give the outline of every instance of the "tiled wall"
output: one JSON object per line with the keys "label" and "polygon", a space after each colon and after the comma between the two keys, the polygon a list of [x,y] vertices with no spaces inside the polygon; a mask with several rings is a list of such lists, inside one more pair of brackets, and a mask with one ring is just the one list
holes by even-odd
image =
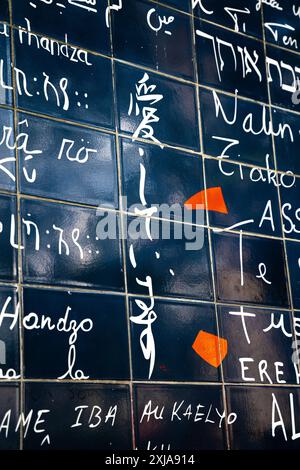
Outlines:
{"label": "tiled wall", "polygon": [[[72,448],[79,449],[236,449],[299,448],[299,412],[300,402],[297,345],[293,344],[300,334],[300,218],[299,108],[295,77],[300,74],[299,4],[291,0],[280,0],[278,9],[254,0],[202,0],[192,8],[190,0],[135,0],[111,1],[111,11],[106,0],[88,1],[0,0],[0,425],[0,449]],[[160,230],[186,230],[184,238],[137,239],[123,236],[133,221],[148,219],[126,209],[139,201],[142,165],[145,170],[145,197],[148,204],[183,204],[196,193],[205,190],[207,210],[209,188],[221,188],[227,211],[208,210],[199,222],[193,210],[190,223],[182,223],[174,213],[165,219],[155,218]],[[104,240],[97,237],[97,227],[103,213],[114,219],[116,237]],[[147,132],[137,132],[143,118],[143,106],[154,106],[156,116]],[[186,250],[191,229],[204,240],[200,250]],[[149,326],[149,316],[138,319],[152,300],[155,319]],[[138,99],[137,85],[143,80],[149,88],[144,101]],[[193,346],[201,331],[202,352],[198,354]],[[146,275],[152,280],[153,299],[145,288]],[[149,347],[155,354],[153,369],[149,374]],[[273,31],[276,22],[290,26]],[[142,336],[148,326],[154,335]]]}

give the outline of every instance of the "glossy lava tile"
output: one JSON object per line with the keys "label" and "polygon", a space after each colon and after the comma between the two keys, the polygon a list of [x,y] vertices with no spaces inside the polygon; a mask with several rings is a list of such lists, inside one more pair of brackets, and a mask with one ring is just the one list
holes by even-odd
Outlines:
{"label": "glossy lava tile", "polygon": [[13,111],[4,108],[0,108],[1,135],[0,139],[0,188],[5,190],[12,191],[16,191],[15,163],[15,155],[14,120]]}
{"label": "glossy lava tile", "polygon": [[234,450],[258,450],[299,449],[299,443],[297,439],[295,441],[295,434],[299,432],[299,391],[295,388],[282,387],[228,386],[226,388],[228,405],[228,411],[237,413],[237,419],[234,425],[229,429],[231,448]]}
{"label": "glossy lava tile", "polygon": [[[297,384],[298,372],[292,361],[293,350],[292,346],[294,339],[291,312],[285,311],[258,309],[248,306],[238,305],[240,306],[218,306],[218,312],[220,331],[221,336],[228,340],[228,354],[223,362],[224,382],[239,382],[243,383],[281,384],[286,383]],[[281,329],[278,325],[282,325]]]}
{"label": "glossy lava tile", "polygon": [[300,309],[300,260],[300,243],[290,241],[286,241],[286,245],[287,253],[288,263],[290,278],[293,303],[294,308]]}
{"label": "glossy lava tile", "polygon": [[0,327],[0,378],[11,379],[9,380],[20,378],[19,349],[19,315],[20,313],[18,296],[16,288],[6,287],[1,286],[0,289],[0,310],[1,314]]}
{"label": "glossy lava tile", "polygon": [[20,450],[20,424],[18,427],[18,422],[20,410],[19,385],[12,383],[0,383],[0,423],[3,430],[0,434],[0,450]]}
{"label": "glossy lava tile", "polygon": [[76,62],[71,60],[73,52],[71,47],[63,46],[65,50],[55,49],[53,55],[46,49],[41,48],[39,39],[31,39],[30,43],[26,32],[15,31],[14,37],[15,47],[16,65],[19,70],[17,81],[17,103],[18,107],[52,116],[98,126],[112,128],[114,123],[113,110],[112,74],[111,60],[88,53],[86,58]]}
{"label": "glossy lava tile", "polygon": [[264,25],[266,41],[294,50],[298,51],[300,43],[299,26],[299,6],[292,0],[282,0],[277,3],[277,7],[275,9],[271,4],[265,3],[264,6]]}
{"label": "glossy lava tile", "polygon": [[0,281],[17,281],[17,258],[18,240],[17,217],[16,198],[12,196],[0,195],[0,225],[1,229],[0,238]]}
{"label": "glossy lava tile", "polygon": [[152,385],[134,385],[134,405],[137,448],[149,450],[158,449],[166,451],[171,450],[192,450],[225,449],[225,441],[224,420],[219,420],[224,410],[221,386],[199,385]]}
{"label": "glossy lava tile", "polygon": [[275,178],[275,172],[272,172],[273,180],[270,177],[270,172],[231,163],[205,158],[205,168],[207,188],[219,189],[225,202],[225,207],[221,204],[215,205],[209,213],[209,217],[210,225],[224,228],[228,228],[236,224],[249,221],[241,229],[256,233],[277,236],[281,236],[281,225],[278,196],[277,180]]}
{"label": "glossy lava tile", "polygon": [[[20,187],[22,193],[47,197],[57,199],[113,208],[118,208],[117,174],[116,165],[115,141],[113,136],[95,131],[66,124],[23,114],[18,114],[19,130],[28,133],[29,149],[23,148],[19,149],[19,161]],[[29,154],[33,154],[31,158],[27,158]]]}
{"label": "glossy lava tile", "polygon": [[[296,179],[289,178],[289,183],[290,187],[285,187],[281,186],[280,189],[282,209],[283,225],[283,230],[285,237],[300,240],[300,207],[299,200],[300,182],[300,178],[294,178]],[[291,187],[291,185],[294,181],[294,183]]]}
{"label": "glossy lava tile", "polygon": [[[22,446],[26,449],[68,449],[127,450],[134,447],[156,451],[218,449],[299,448],[299,363],[297,343],[300,332],[300,242],[263,237],[272,235],[298,240],[300,214],[298,179],[293,186],[293,174],[277,174],[282,206],[275,183],[272,135],[275,142],[277,170],[300,174],[298,159],[299,115],[280,109],[268,108],[268,80],[273,104],[299,112],[298,54],[268,44],[266,59],[261,28],[270,42],[292,50],[298,46],[298,6],[291,0],[275,2],[240,0],[129,0],[121,2],[104,0],[0,0],[0,191],[20,193],[17,212],[17,197],[0,194],[0,432],[0,449],[17,449],[20,445],[20,411],[30,418]],[[159,221],[123,214],[123,235],[128,227],[129,237],[121,243],[118,196],[127,196],[121,207],[146,209],[160,203]],[[212,197],[206,197],[211,233],[200,226],[207,224],[203,208],[182,213],[185,202],[204,189],[204,182]],[[14,44],[11,50],[8,5],[12,10]],[[227,227],[247,219],[255,220],[228,233]],[[16,282],[21,282],[19,308]],[[123,270],[123,254],[126,262],[126,282]],[[18,276],[18,258],[23,266]],[[14,102],[18,111],[8,109]],[[178,149],[163,148],[165,143]]]}
{"label": "glossy lava tile", "polygon": [[[26,378],[59,378],[76,379],[76,371],[80,370],[87,379],[129,379],[129,368],[127,323],[124,297],[100,294],[87,294],[68,291],[60,291],[24,288],[24,317],[29,319],[25,322],[24,333],[24,344],[25,374]],[[44,317],[50,318],[49,322],[50,328],[34,328],[35,320],[38,325],[42,322]],[[76,358],[75,364],[70,368],[70,351],[74,351]],[[60,330],[64,324],[64,331]],[[35,355],[38,350],[39,356]],[[71,325],[76,325],[75,329]]]}
{"label": "glossy lava tile", "polygon": [[276,153],[277,169],[284,172],[291,171],[296,174],[300,175],[300,164],[298,156],[298,151],[300,143],[299,129],[300,125],[300,116],[290,112],[272,108],[272,117],[276,133],[274,137]]}
{"label": "glossy lava tile", "polygon": [[[272,139],[265,131],[270,121],[269,112],[268,108],[264,105],[244,100],[229,96],[213,90],[200,89],[201,118],[203,138],[203,145],[204,153],[213,156],[222,156],[234,160],[264,167],[268,164],[272,168],[274,168],[273,158]],[[266,163],[266,155],[270,155]]]}
{"label": "glossy lava tile", "polygon": [[[170,219],[182,220],[184,205],[194,194],[204,189],[202,165],[202,157],[182,152],[178,150],[173,150],[166,148],[162,149],[156,145],[141,144],[136,142],[133,143],[125,138],[120,140],[123,175],[123,193],[127,198],[126,203],[130,212],[134,211],[134,206],[138,206],[142,210],[142,201],[140,195],[140,183],[143,173],[145,173],[144,196],[148,206],[161,206],[160,217]],[[205,213],[197,211],[190,215],[189,210],[185,215],[191,218],[188,220],[196,222],[196,214],[198,217],[198,224],[205,222]]]}
{"label": "glossy lava tile", "polygon": [[34,417],[40,410],[49,410],[42,415],[44,421],[43,426],[44,432],[37,434],[31,427],[24,441],[24,449],[40,449],[42,440],[49,436],[49,440],[44,443],[42,449],[54,449],[69,450],[73,449],[94,450],[127,450],[132,448],[131,438],[130,407],[129,387],[125,385],[100,384],[44,383],[35,382],[25,384],[25,409],[27,413],[32,409]]}
{"label": "glossy lava tile", "polygon": [[120,11],[112,11],[113,36],[114,40],[114,53],[117,58],[131,62],[173,75],[178,75],[193,81],[194,76],[191,17],[158,5],[157,6],[152,2],[140,0],[127,0]]}
{"label": "glossy lava tile", "polygon": [[212,233],[213,253],[216,278],[217,299],[223,301],[252,303],[269,306],[288,307],[289,304],[286,281],[286,270],[283,245],[283,241],[274,239],[258,238],[251,236],[228,233]]}
{"label": "glossy lava tile", "polygon": [[252,35],[261,39],[262,37],[262,26],[261,9],[257,7],[258,3],[252,0],[196,0],[195,3],[194,14],[204,19],[224,26],[238,32],[244,33],[248,35]]}
{"label": "glossy lava tile", "polygon": [[[208,240],[207,230],[200,227],[152,219],[150,226],[150,233],[153,240],[149,240],[145,224],[146,218],[138,217],[128,217],[127,255],[127,271],[128,289],[130,293],[149,295],[150,288],[139,283],[145,281],[148,275],[151,279],[154,295],[161,296],[173,296],[206,300],[212,300],[212,286]],[[132,246],[132,254],[130,258],[130,246]]]}
{"label": "glossy lava tile", "polygon": [[0,23],[0,80],[0,104],[12,105],[13,101],[12,84],[11,59],[11,50],[10,39],[11,35],[7,24]]}
{"label": "glossy lava tile", "polygon": [[200,151],[200,145],[196,101],[195,86],[183,83],[122,64],[116,63],[116,79],[119,125],[120,131],[131,134],[135,138],[139,137],[153,141]]}
{"label": "glossy lava tile", "polygon": [[199,83],[233,93],[237,90],[241,96],[252,98],[259,101],[268,102],[267,85],[265,69],[265,62],[263,44],[253,39],[222,29],[220,35],[220,29],[212,25],[195,18],[196,46],[197,59],[199,78]]}
{"label": "glossy lava tile", "polygon": [[299,69],[299,57],[298,55],[288,51],[284,51],[283,49],[271,46],[267,46],[267,60],[268,80],[270,88],[271,103],[279,106],[297,111],[299,111],[299,93],[294,94],[297,89],[297,82],[300,78]]}
{"label": "glossy lava tile", "polygon": [[42,2],[38,0],[13,0],[12,5],[13,20],[14,24],[31,31],[37,32],[78,46],[87,49],[106,54],[110,54],[110,46],[109,29],[106,25],[106,9],[108,4],[107,0],[99,0],[96,2],[89,2],[61,0],[58,2]]}
{"label": "glossy lava tile", "polygon": [[45,284],[68,285],[116,290],[123,290],[123,278],[118,228],[119,224],[115,213],[113,213],[113,230],[111,238],[101,239],[103,232],[98,224],[104,219],[103,225],[107,223],[104,213],[94,209],[23,199],[21,203],[23,256],[23,272],[25,281]]}
{"label": "glossy lava tile", "polygon": [[[109,379],[120,380],[129,379],[129,364],[127,326],[125,303],[125,299],[121,296],[79,293],[68,291],[59,291],[40,289],[24,288],[24,317],[27,318],[24,328],[24,344],[25,374],[26,378],[56,378],[74,379],[82,374],[88,379]],[[45,317],[50,318],[49,323],[52,327],[34,328],[35,323],[40,325]],[[73,353],[76,359],[73,365],[71,360]],[[38,350],[40,355],[35,355]],[[76,325],[75,329],[71,325]]]}
{"label": "glossy lava tile", "polygon": [[[161,381],[195,381],[199,382],[220,381],[220,370],[218,366],[220,359],[217,338],[217,331],[214,304],[194,304],[165,301],[155,299],[153,310],[157,316],[156,320],[151,325],[153,334],[155,355],[153,372],[150,380]],[[133,379],[138,380],[148,380],[151,367],[150,361],[145,358],[141,348],[140,341],[145,341],[143,337],[145,325],[135,320],[143,313],[133,298],[130,302],[132,354],[133,362]],[[206,346],[211,348],[209,357],[205,356],[204,350]],[[203,350],[196,347],[197,339],[203,344]],[[140,299],[139,302],[143,301],[148,305],[150,300]]]}

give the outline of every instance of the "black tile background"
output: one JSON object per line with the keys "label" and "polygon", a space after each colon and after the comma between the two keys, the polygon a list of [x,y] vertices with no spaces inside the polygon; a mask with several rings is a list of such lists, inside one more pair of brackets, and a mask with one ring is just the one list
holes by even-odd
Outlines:
{"label": "black tile background", "polygon": [[[299,17],[291,10],[296,1],[281,0],[282,11],[248,0],[201,0],[193,12],[190,0],[124,0],[122,10],[109,13],[110,29],[106,25],[106,8],[111,1],[97,0],[90,11],[76,1],[0,0],[0,342],[5,342],[6,364],[0,363],[0,424],[11,409],[9,433],[0,432],[0,449],[179,449],[251,449],[300,448],[299,438],[292,437],[300,425],[292,410],[299,415],[299,354],[294,365],[291,357],[300,333],[300,261],[299,156],[300,108],[289,90],[280,88],[280,76],[273,61],[268,74],[268,58],[285,64],[282,79],[287,89],[300,72],[298,43],[285,40],[283,30],[274,37],[265,23],[289,23],[292,39],[299,42]],[[204,235],[201,251],[186,250],[187,232],[183,240],[122,240],[121,234],[135,217],[124,210],[138,201],[140,166],[143,162],[146,170],[145,193],[148,204],[169,203],[183,207],[186,200],[204,188],[221,187],[229,214],[206,211],[199,225],[193,212],[190,224],[183,224],[172,214],[158,223],[161,229],[171,221],[171,232],[197,223],[196,233]],[[137,302],[150,302],[144,291],[135,281],[151,274],[154,291],[156,361],[152,378],[148,378],[149,365],[141,350],[141,327],[130,320],[139,313]],[[62,382],[56,380],[68,367],[68,336],[57,328],[46,328],[69,310],[69,320],[94,319],[92,332],[79,332],[73,372],[82,370],[88,377],[75,382],[70,375]],[[191,348],[200,330],[228,341],[228,353],[219,367],[213,367]],[[155,140],[141,131],[135,140],[133,135],[141,121],[143,101],[134,100],[142,78],[159,98],[153,105],[159,118],[153,125]],[[98,241],[96,227],[102,216],[117,214],[116,240]],[[33,421],[43,409],[46,431],[35,433],[31,424],[27,431],[17,428],[19,414],[33,411]],[[255,222],[242,227],[244,284],[240,284],[239,229],[231,226],[248,218]],[[259,68],[261,78],[241,61],[240,47],[246,49]],[[38,321],[49,315],[42,328],[23,328],[22,318],[36,314]],[[284,423],[272,437],[272,409],[282,411]],[[245,319],[251,343],[247,342],[241,317],[229,314],[242,310],[253,316]],[[274,231],[269,221],[260,224],[267,203],[271,200]],[[219,39],[219,77],[212,37]],[[134,270],[128,256],[131,243],[135,251],[137,266]],[[239,358],[247,358],[245,376],[251,380],[243,380]],[[259,264],[265,262],[267,283],[259,277]],[[166,20],[154,31],[146,17],[152,8],[151,25],[158,26],[160,17]],[[283,172],[296,173],[295,185],[288,187],[294,177]],[[16,377],[6,378],[7,371],[15,371]],[[265,333],[273,319],[277,326]],[[269,368],[262,379],[264,360]],[[135,105],[129,113],[130,94]],[[241,9],[235,20],[231,15]]]}

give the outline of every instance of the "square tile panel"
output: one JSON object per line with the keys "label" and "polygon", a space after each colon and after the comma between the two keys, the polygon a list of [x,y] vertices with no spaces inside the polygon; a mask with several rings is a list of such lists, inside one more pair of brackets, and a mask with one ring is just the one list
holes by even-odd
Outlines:
{"label": "square tile panel", "polygon": [[[207,191],[220,191],[220,201],[209,212],[210,225],[225,228],[233,227],[238,224],[242,224],[241,229],[251,232],[262,234],[277,236],[282,236],[279,204],[278,197],[278,185],[276,175],[274,171],[266,171],[261,169],[230,163],[226,161],[205,158],[205,167]],[[236,189],[232,191],[233,186]]]}
{"label": "square tile panel", "polygon": [[291,313],[286,311],[253,308],[249,306],[240,305],[236,306],[218,306],[218,314],[221,336],[228,341],[228,353],[223,363],[224,378],[226,382],[240,382],[248,385],[253,383],[264,384],[282,384],[286,383],[297,384],[299,379],[297,365],[292,361],[294,336],[293,331],[294,324]]}
{"label": "square tile panel", "polygon": [[257,7],[257,2],[250,0],[195,0],[194,14],[204,19],[232,29],[233,31],[255,36],[255,37],[262,38],[262,27],[261,8]]}
{"label": "square tile panel", "polygon": [[62,200],[112,208],[118,208],[117,171],[115,141],[114,136],[92,130],[47,119],[43,119],[21,113],[18,116],[18,123],[21,129],[27,133],[32,157],[28,159],[28,151],[25,147],[19,150],[19,159],[22,163],[19,167],[20,188],[22,193]]}
{"label": "square tile panel", "polygon": [[[168,144],[194,150],[200,150],[200,142],[198,128],[198,119],[196,105],[196,91],[195,86],[150,73],[122,64],[116,63],[116,72],[117,94],[119,126],[120,131],[131,134],[133,139],[142,138],[158,144]],[[150,110],[154,117],[150,115]]]}
{"label": "square tile panel", "polygon": [[220,386],[199,385],[200,386],[180,385],[136,385],[134,389],[135,397],[135,411],[137,448],[149,450],[155,448],[166,451],[171,450],[194,450],[225,449],[224,432],[224,419],[220,418],[224,411],[221,388]]}
{"label": "square tile panel", "polygon": [[[147,206],[156,206],[158,211],[155,215],[164,218],[182,221],[186,217],[187,221],[201,224],[205,224],[205,210],[196,212],[187,208],[184,214],[185,203],[198,192],[204,189],[203,172],[202,167],[203,163],[201,157],[180,151],[166,148],[162,149],[156,145],[149,145],[130,141],[122,138],[120,143],[122,164],[123,193],[126,198],[126,207],[129,212],[134,212],[136,206],[142,210],[142,206],[146,200]],[[143,192],[145,201],[141,199],[140,186],[143,176],[145,181]]]}
{"label": "square tile panel", "polygon": [[230,440],[232,449],[247,450],[274,450],[295,449],[300,448],[296,436],[299,431],[299,424],[296,410],[299,409],[299,392],[297,388],[273,387],[257,387],[234,386],[226,388],[228,404],[228,411],[237,413],[237,419],[234,425],[230,429]]}
{"label": "square tile panel", "polygon": [[270,122],[269,112],[267,106],[240,99],[236,96],[229,96],[213,90],[200,89],[201,119],[203,139],[203,149],[204,153],[216,157],[220,157],[254,165],[254,166],[274,168],[272,142],[271,136],[264,130]]}
{"label": "square tile panel", "polygon": [[[155,299],[153,310],[157,318],[151,325],[151,337],[153,337],[154,345],[150,359],[141,347],[140,341],[145,344],[150,335],[145,335],[145,327],[139,319],[142,312],[140,306],[143,301],[147,306],[150,300],[140,299],[130,299],[130,312],[132,339],[133,377],[137,380],[145,380],[149,379],[159,381],[220,381],[220,357],[218,347],[217,330],[214,304],[198,304],[164,301]],[[211,355],[206,356],[204,351],[197,344],[212,345]]]}
{"label": "square tile panel", "polygon": [[196,45],[196,49],[199,79],[200,84],[217,88],[229,92],[234,93],[236,89],[241,96],[245,96],[259,101],[268,102],[266,74],[265,69],[263,44],[253,39],[224,30],[195,18]]}
{"label": "square tile panel", "polygon": [[[126,0],[121,11],[112,11],[112,17],[114,40],[114,53],[117,58],[138,64],[163,72],[173,75],[177,75],[190,80],[194,80],[194,72],[192,40],[191,17],[158,5],[157,6],[152,2],[140,0]],[[181,47],[177,48],[180,42]]]}
{"label": "square tile panel", "polygon": [[217,299],[221,301],[229,301],[259,304],[268,306],[289,307],[288,293],[286,282],[286,271],[283,242],[279,240],[254,237],[245,235],[239,235],[231,233],[214,233],[212,238],[215,270],[216,274],[216,283]]}
{"label": "square tile panel", "polygon": [[[71,47],[65,45],[63,50],[55,49],[56,53],[51,54],[51,48],[42,48],[39,38],[30,42],[25,38],[26,32],[15,31],[14,35],[16,67],[20,70],[18,74],[20,82],[17,95],[17,104],[19,108],[64,119],[81,122],[99,127],[113,127],[114,122],[113,109],[113,96],[111,60],[100,56],[88,53],[75,60],[73,56],[74,52]],[[98,92],[94,95],[95,86]]]}
{"label": "square tile panel", "polygon": [[[186,224],[152,219],[150,225],[150,232],[147,229],[145,217],[128,217],[127,260],[127,271],[128,289],[130,293],[149,295],[152,289],[155,296],[171,296],[197,299],[202,300],[211,300],[213,296],[207,229]],[[142,237],[137,238],[137,234],[141,231]],[[149,232],[153,240],[148,238]]]}
{"label": "square tile panel", "polygon": [[[129,389],[127,385],[64,383],[47,383],[37,382],[25,384],[25,409],[27,413],[32,409],[35,417],[40,410],[48,410],[41,415],[45,421],[41,429],[45,432],[36,433],[31,427],[24,441],[24,448],[33,450],[40,449],[42,441],[45,449],[72,450],[78,449],[85,450],[127,450],[132,448],[132,442],[130,428],[130,408]],[[56,426],[59,421],[60,425]]]}
{"label": "square tile panel", "polygon": [[279,46],[287,48],[295,51],[299,51],[300,40],[299,29],[299,5],[292,0],[281,0],[276,9],[266,2],[264,5],[264,28],[266,41],[270,42]]}
{"label": "square tile panel", "polygon": [[[13,0],[12,5],[13,23],[25,29],[30,33],[32,31],[78,46],[78,50],[87,49],[106,54],[110,54],[110,45],[109,30],[106,25],[106,9],[108,5],[107,0],[100,0],[89,2],[61,0],[53,3],[48,1],[44,2],[39,0],[25,0],[23,1]],[[89,28],[85,28],[88,23]]]}
{"label": "square tile panel", "polygon": [[99,224],[106,216],[99,210],[68,205],[23,199],[21,205],[21,210],[23,223],[22,230],[22,238],[24,246],[23,255],[23,272],[25,281],[43,284],[68,285],[115,290],[123,290],[123,278],[119,234],[119,222],[114,213],[113,226],[115,231],[111,238],[99,239],[104,234]]}
{"label": "square tile panel", "polygon": [[267,64],[268,81],[270,85],[271,104],[294,110],[299,112],[299,97],[298,82],[300,78],[299,63],[298,56],[290,51],[271,46],[267,46],[266,52],[267,54],[266,60]]}
{"label": "square tile panel", "polygon": [[[23,296],[24,310],[24,342],[25,374],[26,378],[50,378],[54,379],[63,378],[68,380],[83,376],[87,379],[111,379],[120,380],[129,379],[129,365],[127,323],[124,297],[113,295],[78,293],[71,291],[59,291],[44,289],[25,288]],[[49,319],[45,327],[41,326],[45,318]],[[72,367],[72,357],[77,358]],[[38,350],[40,355],[35,355]],[[43,362],[39,359],[43,357]]]}

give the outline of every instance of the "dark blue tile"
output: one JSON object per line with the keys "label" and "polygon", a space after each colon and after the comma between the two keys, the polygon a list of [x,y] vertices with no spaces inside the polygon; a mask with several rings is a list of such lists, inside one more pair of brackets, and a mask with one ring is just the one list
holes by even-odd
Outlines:
{"label": "dark blue tile", "polygon": [[15,164],[15,151],[14,120],[13,112],[4,108],[0,108],[0,120],[1,124],[0,139],[0,188],[5,190],[12,191],[16,191]]}
{"label": "dark blue tile", "polygon": [[268,159],[268,163],[271,168],[274,168],[272,142],[271,136],[265,131],[270,121],[268,108],[264,105],[234,98],[218,92],[208,90],[200,89],[200,97],[204,152],[209,155],[216,156],[220,156],[223,154],[225,158],[265,167],[267,165],[266,156],[269,155]]}
{"label": "dark blue tile", "polygon": [[0,60],[0,104],[5,104],[12,105],[13,101],[12,86],[11,59],[10,40],[10,34],[8,26],[0,23]]}
{"label": "dark blue tile", "polygon": [[[280,48],[269,46],[267,46],[267,61],[268,79],[270,86],[270,92],[272,104],[299,111],[300,109],[299,102],[300,104],[297,82],[300,78],[299,70],[298,63],[299,65],[298,55]],[[298,93],[294,94],[295,90]]]}
{"label": "dark blue tile", "polygon": [[277,109],[272,109],[273,122],[276,129],[282,129],[282,132],[278,133],[274,136],[276,152],[277,168],[281,171],[291,171],[296,174],[300,175],[300,162],[298,156],[298,151],[300,143],[299,129],[300,125],[300,116],[289,112]]}
{"label": "dark blue tile", "polygon": [[[205,158],[205,164],[206,180],[207,188],[221,188],[222,194],[227,208],[220,207],[209,212],[210,225],[226,228],[245,221],[250,222],[242,226],[243,230],[251,232],[276,236],[281,236],[281,224],[279,207],[277,182],[275,178],[275,172],[269,172],[236,164]],[[269,177],[273,175],[273,180]]]}
{"label": "dark blue tile", "polygon": [[[72,61],[72,50],[65,45],[65,55],[52,55],[45,49],[38,48],[38,43],[32,41],[31,46],[24,39],[22,44],[17,30],[14,35],[15,43],[16,65],[20,71],[17,98],[18,107],[57,117],[86,123],[101,127],[113,127],[112,70],[110,60],[93,54],[88,55],[89,65],[79,62]],[[66,57],[68,52],[70,56]]]}
{"label": "dark blue tile", "polygon": [[150,450],[155,448],[161,450],[192,450],[225,449],[225,444],[224,420],[219,420],[224,411],[221,386],[197,385],[136,385],[134,389],[135,395],[135,415],[137,448]]}
{"label": "dark blue tile", "polygon": [[[186,201],[196,193],[203,189],[204,185],[203,181],[202,160],[201,156],[196,156],[176,150],[166,149],[161,149],[159,146],[133,143],[128,140],[121,139],[121,150],[123,173],[123,193],[127,198],[127,206],[130,212],[134,212],[134,205],[138,206],[142,209],[139,190],[141,177],[141,171],[145,171],[145,180],[144,195],[148,206],[162,206],[157,209],[161,209],[160,217],[181,220],[183,215],[182,210]],[[204,223],[204,213],[199,214],[198,225],[200,220]],[[170,216],[167,215],[167,208],[174,208],[174,213],[170,212]],[[194,220],[194,213],[190,220]],[[165,207],[166,213],[162,213]]]}
{"label": "dark blue tile", "polygon": [[118,204],[116,160],[115,153],[115,141],[112,135],[105,134],[83,128],[23,114],[19,114],[17,118],[27,126],[26,131],[29,137],[30,148],[31,152],[36,151],[32,158],[28,158],[28,151],[21,148],[19,152],[20,166],[20,186],[23,193],[88,204],[105,206],[111,208],[117,208]]}
{"label": "dark blue tile", "polygon": [[257,2],[250,0],[195,0],[194,14],[202,18],[227,27],[237,32],[245,33],[262,39],[262,26],[261,9],[257,9]]}
{"label": "dark blue tile", "polygon": [[266,2],[264,5],[264,25],[266,41],[294,50],[298,51],[300,46],[299,23],[299,6],[292,0],[281,0],[278,4],[280,8],[275,8]]}
{"label": "dark blue tile", "polygon": [[4,21],[9,22],[9,5],[8,0],[0,0],[0,21]]}
{"label": "dark blue tile", "polygon": [[119,127],[122,132],[133,134],[134,138],[138,137],[200,151],[195,89],[193,85],[184,84],[155,74],[147,73],[129,66],[116,63],[116,75],[119,121]]}
{"label": "dark blue tile", "polygon": [[162,3],[168,6],[174,7],[175,8],[186,12],[190,12],[191,10],[191,4],[190,0],[155,0],[159,3]]}
{"label": "dark blue tile", "polygon": [[142,65],[160,71],[173,75],[178,75],[190,80],[194,79],[191,18],[187,15],[156,5],[152,2],[140,0],[126,0],[121,11],[112,12],[113,23],[114,53],[117,58]]}
{"label": "dark blue tile", "polygon": [[[291,314],[286,311],[278,311],[263,309],[257,309],[247,306],[218,306],[220,335],[228,340],[228,354],[223,362],[224,380],[230,382],[276,384],[288,383],[297,384],[297,372],[292,361],[293,326]],[[283,324],[284,328],[279,328],[277,324]]]}
{"label": "dark blue tile", "polygon": [[288,241],[286,241],[287,256],[288,260],[289,273],[290,275],[291,287],[293,303],[294,308],[300,309],[300,275],[299,277],[300,269],[300,243]]}
{"label": "dark blue tile", "polygon": [[281,194],[281,198],[283,223],[283,231],[286,237],[298,240],[300,240],[300,207],[299,200],[300,182],[300,178],[296,178],[292,179],[290,176],[289,181],[290,186],[294,182],[293,186],[289,187],[283,187],[281,186],[280,190]]}
{"label": "dark blue tile", "polygon": [[84,208],[68,205],[51,203],[32,200],[21,200],[23,251],[23,268],[24,278],[27,282],[92,287],[100,287],[106,289],[123,290],[123,278],[117,218],[113,212],[114,231],[111,238],[100,239],[100,229],[97,223],[106,220],[105,215],[95,209]]}
{"label": "dark blue tile", "polygon": [[158,296],[174,296],[207,300],[212,299],[212,290],[210,261],[207,230],[203,228],[190,225],[151,219],[150,229],[152,242],[148,237],[145,227],[146,217],[129,217],[128,222],[127,253],[130,254],[130,246],[132,245],[136,267],[128,257],[127,264],[128,290],[132,293],[149,295],[149,288],[138,284],[137,279],[144,282],[146,277],[150,276],[154,294]]}
{"label": "dark blue tile", "polygon": [[201,331],[209,334],[215,350],[212,346],[212,353],[215,359],[219,359],[219,353],[215,339],[217,332],[214,304],[194,304],[155,300],[153,310],[158,317],[151,326],[154,342],[154,367],[152,372],[151,360],[143,355],[140,343],[146,326],[135,321],[142,313],[135,300],[131,300],[131,305],[130,309],[131,315],[133,374],[134,380],[147,380],[151,370],[151,380],[164,381],[168,380],[175,381],[220,381],[220,369],[204,360],[193,348],[193,344]]}
{"label": "dark blue tile", "polygon": [[20,411],[19,390],[18,385],[12,383],[10,384],[5,384],[1,383],[0,386],[0,422],[3,426],[0,435],[0,450],[20,450],[20,425],[17,429],[17,425]]}
{"label": "dark blue tile", "polygon": [[214,233],[212,238],[213,244],[214,260],[216,276],[217,299],[224,301],[241,302],[282,307],[288,307],[289,303],[288,298],[286,282],[286,269],[284,257],[283,242],[275,239],[256,238],[251,236],[242,235],[242,237],[232,233]]}
{"label": "dark blue tile", "polygon": [[[231,386],[226,388],[228,400],[228,412],[234,412],[239,416],[235,424],[229,429],[231,446],[232,450],[260,450],[299,449],[299,441],[293,436],[292,419],[293,420],[295,435],[299,430],[299,393],[296,388],[280,387]],[[293,419],[291,414],[294,413]]]}
{"label": "dark blue tile", "polygon": [[19,303],[17,289],[13,289],[8,287],[0,287],[0,305],[1,317],[3,313],[3,316],[0,321],[0,378],[10,379],[16,379],[20,378],[20,369],[19,358],[20,354],[19,335]]}
{"label": "dark blue tile", "polygon": [[101,0],[89,2],[62,0],[53,2],[36,0],[12,0],[13,23],[34,32],[43,33],[48,36],[94,51],[109,54],[110,52],[110,46],[109,29],[106,25],[105,15],[106,15],[107,0]]}
{"label": "dark blue tile", "polygon": [[0,236],[0,281],[15,281],[17,278],[17,259],[18,237],[18,229],[17,218],[16,201],[15,197],[0,195],[0,225],[1,229]]}
{"label": "dark blue tile", "polygon": [[36,433],[33,427],[30,428],[24,442],[24,449],[41,449],[41,442],[49,435],[49,444],[44,443],[42,449],[85,450],[127,450],[132,448],[131,439],[130,406],[129,387],[125,385],[94,384],[38,383],[26,383],[25,388],[25,410],[27,414],[31,409],[35,417],[40,409],[50,411],[41,415],[44,420],[43,427],[46,431],[42,433]]}
{"label": "dark blue tile", "polygon": [[196,40],[196,47],[199,77],[200,84],[214,87],[233,93],[237,90],[241,96],[252,98],[264,102],[268,102],[267,85],[265,69],[264,51],[262,43],[252,39],[224,30],[220,31],[220,29],[212,25],[195,18]]}
{"label": "dark blue tile", "polygon": [[[129,379],[129,365],[127,323],[124,296],[118,296],[81,293],[40,289],[24,288],[24,342],[25,374],[26,378],[56,378],[75,379],[77,370],[82,371],[86,379]],[[41,327],[44,316],[50,318],[51,327]],[[69,355],[73,354],[74,350],[76,361],[71,368]],[[64,330],[61,332],[61,327],[64,322]],[[74,336],[75,328],[78,332]],[[40,355],[35,355],[38,350]],[[39,326],[34,328],[35,323]],[[43,356],[43,361],[39,360]],[[76,325],[74,329],[72,325]]]}

